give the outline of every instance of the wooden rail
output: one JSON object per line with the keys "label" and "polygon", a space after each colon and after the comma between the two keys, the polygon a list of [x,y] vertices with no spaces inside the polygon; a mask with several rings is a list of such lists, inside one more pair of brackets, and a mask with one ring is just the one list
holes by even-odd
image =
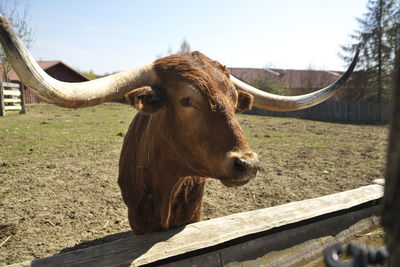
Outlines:
{"label": "wooden rail", "polygon": [[6,115],[6,111],[20,111],[20,113],[26,113],[23,95],[23,87],[18,84],[10,83],[0,83],[0,116],[4,116]]}
{"label": "wooden rail", "polygon": [[[321,253],[324,248],[332,244],[337,239],[325,239],[320,237],[329,236],[335,236],[342,231],[348,234],[350,226],[359,223],[365,228],[376,222],[371,220],[371,216],[377,216],[379,208],[378,201],[383,197],[383,186],[376,184],[317,198],[294,202],[274,207],[235,214],[228,216],[192,224],[168,231],[127,238],[89,248],[17,264],[11,266],[138,266],[148,264],[167,264],[167,266],[220,266],[235,262],[253,259],[312,239],[316,240],[311,251]],[[288,258],[288,252],[282,264],[293,263],[293,259]],[[311,250],[302,248],[303,258],[306,251]]]}

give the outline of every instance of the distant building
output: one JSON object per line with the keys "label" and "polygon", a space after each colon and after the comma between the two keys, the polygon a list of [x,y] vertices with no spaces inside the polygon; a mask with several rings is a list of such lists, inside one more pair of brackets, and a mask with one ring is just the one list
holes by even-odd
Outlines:
{"label": "distant building", "polygon": [[[232,75],[244,81],[257,87],[264,87],[267,92],[269,86],[279,90],[279,94],[292,95],[298,95],[311,92],[317,90],[334,82],[344,73],[337,71],[307,70],[280,69],[242,68],[233,68],[229,68]],[[49,75],[56,79],[67,82],[81,82],[89,80],[77,71],[60,61],[38,61],[39,66],[43,68]],[[348,95],[349,92],[343,92],[339,91],[337,95],[332,98],[334,100],[356,100],[362,98],[362,90],[353,90],[354,94]],[[26,103],[40,103],[45,101],[41,99],[30,91],[26,86],[24,93]],[[12,70],[8,75],[9,81],[19,83],[21,82],[16,73]]]}
{"label": "distant building", "polygon": [[[88,81],[88,79],[82,75],[77,71],[65,64],[61,61],[38,61],[39,66],[48,74],[54,78],[61,81],[68,82],[81,82]],[[29,104],[34,103],[46,102],[40,98],[30,91],[28,87],[25,86],[24,94],[25,98],[25,103]],[[12,70],[8,75],[8,81],[17,83],[21,83],[21,82],[17,74]]]}
{"label": "distant building", "polygon": [[[309,70],[278,69],[238,68],[229,68],[232,75],[246,82],[266,91],[271,88],[277,90],[280,94],[289,95],[299,95],[311,92],[322,88],[332,83],[342,76],[343,72],[337,71]],[[337,95],[332,98],[334,100],[350,100],[347,98],[359,98],[359,96],[350,97],[346,96],[339,91]]]}

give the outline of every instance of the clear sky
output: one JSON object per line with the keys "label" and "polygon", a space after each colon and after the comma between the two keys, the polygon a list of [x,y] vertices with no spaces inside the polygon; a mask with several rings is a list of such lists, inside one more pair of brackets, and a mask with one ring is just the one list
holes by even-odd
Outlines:
{"label": "clear sky", "polygon": [[125,70],[151,62],[159,55],[166,55],[169,48],[176,51],[185,37],[193,50],[197,50],[229,67],[249,67],[262,68],[267,67],[302,69],[312,67],[316,69],[333,70],[343,70],[346,66],[338,56],[339,46],[350,42],[349,35],[359,27],[355,17],[361,17],[366,11],[367,0],[202,0],[193,1],[175,0],[71,0],[66,1],[44,0],[30,0],[30,24],[34,30],[36,38],[30,50],[37,60],[61,60],[68,65],[83,71],[93,70],[97,74]]}

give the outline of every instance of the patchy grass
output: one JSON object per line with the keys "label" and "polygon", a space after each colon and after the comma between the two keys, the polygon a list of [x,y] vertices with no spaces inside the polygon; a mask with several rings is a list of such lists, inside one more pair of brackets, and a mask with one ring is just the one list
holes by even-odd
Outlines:
{"label": "patchy grass", "polygon": [[[65,109],[47,105],[28,106],[28,115],[11,114],[0,118],[0,225],[9,230],[0,231],[0,242],[11,236],[0,249],[0,265],[8,264],[68,251],[101,242],[112,240],[112,234],[129,231],[126,212],[116,181],[117,177],[119,153],[124,135],[135,112],[127,105],[108,103],[96,107],[77,110]],[[255,180],[244,186],[236,188],[226,188],[217,181],[210,178],[206,190],[203,220],[242,211],[257,209],[346,190],[368,184],[374,179],[383,177],[387,134],[386,126],[338,124],[285,118],[276,118],[247,115],[237,115],[254,150],[258,153],[264,169]],[[85,243],[100,238],[104,238],[95,242]]]}
{"label": "patchy grass", "polygon": [[38,163],[68,156],[78,155],[82,148],[107,146],[110,144],[116,145],[114,149],[118,149],[121,137],[116,134],[125,132],[128,123],[133,113],[130,108],[123,109],[111,104],[107,104],[100,108],[93,108],[81,110],[76,110],[57,108],[47,105],[39,105],[29,107],[29,114],[25,115],[12,115],[0,118],[0,136],[3,141],[0,153],[0,158],[4,163],[13,165],[22,163],[31,157]]}

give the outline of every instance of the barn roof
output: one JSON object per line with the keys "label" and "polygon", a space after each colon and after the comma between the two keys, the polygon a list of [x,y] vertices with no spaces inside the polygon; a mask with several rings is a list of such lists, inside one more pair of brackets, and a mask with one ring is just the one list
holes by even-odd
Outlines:
{"label": "barn roof", "polygon": [[[52,61],[37,61],[37,62],[42,69],[46,71],[47,70],[53,67],[57,66],[61,66],[72,72],[76,75],[80,76],[84,81],[88,80],[88,79],[77,71],[72,68],[66,64],[59,60],[54,60]],[[9,80],[14,81],[20,81],[20,80],[18,76],[13,69],[12,69],[8,75]],[[2,68],[0,68],[0,78],[2,75],[1,70],[2,72]]]}

